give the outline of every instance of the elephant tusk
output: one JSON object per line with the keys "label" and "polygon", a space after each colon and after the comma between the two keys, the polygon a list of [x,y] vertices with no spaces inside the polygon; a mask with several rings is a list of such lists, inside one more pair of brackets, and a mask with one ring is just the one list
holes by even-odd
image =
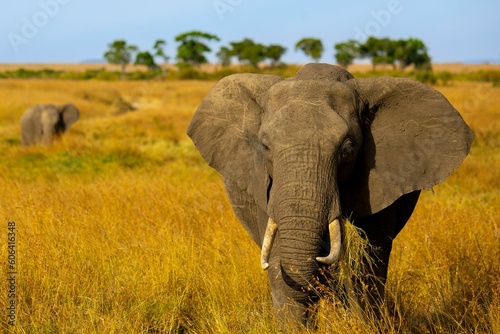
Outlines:
{"label": "elephant tusk", "polygon": [[325,257],[318,257],[315,259],[319,262],[329,265],[333,264],[339,258],[341,247],[341,232],[339,219],[335,219],[334,221],[329,224],[330,244],[330,253]]}
{"label": "elephant tusk", "polygon": [[262,246],[261,257],[261,266],[263,270],[264,270],[268,269],[269,265],[269,263],[268,263],[271,250],[273,242],[277,229],[277,225],[272,218],[269,218],[268,221]]}

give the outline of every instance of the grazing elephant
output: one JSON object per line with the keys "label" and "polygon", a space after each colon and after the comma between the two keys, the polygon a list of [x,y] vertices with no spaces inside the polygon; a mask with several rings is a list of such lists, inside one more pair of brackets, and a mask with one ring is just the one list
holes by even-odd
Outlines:
{"label": "grazing elephant", "polygon": [[55,137],[59,136],[64,132],[79,119],[79,111],[73,104],[69,103],[57,106],[50,104],[38,104],[26,110],[22,116],[20,122],[21,127],[22,145],[27,146],[39,144],[49,145]]}
{"label": "grazing elephant", "polygon": [[236,74],[220,80],[205,97],[194,115],[187,132],[205,160],[222,174],[229,199],[238,218],[253,239],[262,249],[261,264],[268,272],[274,306],[282,317],[306,323],[308,306],[319,298],[317,290],[311,287],[326,267],[337,262],[341,251],[343,224],[346,217],[363,230],[373,247],[371,251],[375,262],[374,271],[377,278],[365,282],[376,306],[384,297],[384,286],[392,243],[411,215],[422,189],[430,189],[447,178],[461,163],[468,154],[474,135],[456,110],[438,91],[411,79],[386,77],[357,79],[340,67],[324,64],[307,64],[294,77],[286,79],[274,75]]}

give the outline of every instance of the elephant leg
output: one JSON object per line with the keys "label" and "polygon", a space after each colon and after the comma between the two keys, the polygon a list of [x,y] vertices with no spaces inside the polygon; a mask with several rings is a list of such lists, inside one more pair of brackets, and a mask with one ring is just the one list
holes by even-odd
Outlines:
{"label": "elephant leg", "polygon": [[363,282],[368,288],[368,303],[378,315],[379,311],[379,306],[383,303],[385,296],[385,285],[389,261],[393,240],[402,229],[410,217],[417,203],[421,191],[416,191],[402,196],[390,206],[383,210],[373,215],[355,220],[354,224],[363,230],[371,246],[369,252],[369,254],[374,264],[373,271]]}
{"label": "elephant leg", "polygon": [[[391,237],[394,231],[395,219],[389,210],[385,212],[381,212],[369,218],[363,219],[358,219],[355,225],[363,230],[370,244],[369,253],[372,263],[373,272],[367,272],[358,284],[367,286],[367,303],[362,303],[365,308],[370,305],[376,309],[383,302],[385,295],[385,283],[387,276],[387,269],[393,240]],[[368,264],[364,266],[368,268]]]}

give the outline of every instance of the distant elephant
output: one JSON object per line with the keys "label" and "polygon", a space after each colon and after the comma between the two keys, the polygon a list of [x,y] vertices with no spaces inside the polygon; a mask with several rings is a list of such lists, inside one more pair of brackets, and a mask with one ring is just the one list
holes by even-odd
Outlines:
{"label": "distant elephant", "polygon": [[255,242],[262,248],[261,267],[268,270],[274,307],[282,317],[305,323],[307,307],[319,299],[317,289],[311,288],[325,270],[321,269],[337,262],[344,239],[342,234],[345,217],[364,231],[371,245],[377,279],[367,280],[372,305],[378,305],[384,299],[384,284],[393,240],[409,219],[417,202],[421,189],[430,189],[447,178],[461,163],[468,153],[474,136],[460,115],[441,93],[412,79],[385,77],[357,79],[340,67],[324,64],[307,64],[294,77],[286,79],[274,75],[236,74],[220,80],[205,97],[192,118],[187,132],[205,160],[222,174],[229,199],[238,218]]}
{"label": "distant elephant", "polygon": [[64,132],[79,119],[79,111],[73,104],[69,103],[68,104],[58,105],[58,106],[50,104],[38,104],[26,110],[22,116],[20,122],[21,127],[22,143],[23,146],[27,146],[39,144],[49,145],[55,137],[59,136]]}

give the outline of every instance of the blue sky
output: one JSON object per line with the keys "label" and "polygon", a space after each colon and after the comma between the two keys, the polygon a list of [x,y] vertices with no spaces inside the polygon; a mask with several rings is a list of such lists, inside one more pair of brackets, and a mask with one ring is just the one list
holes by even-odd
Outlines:
{"label": "blue sky", "polygon": [[177,34],[192,30],[199,30],[218,35],[222,41],[210,44],[214,52],[208,58],[215,60],[214,54],[221,46],[247,37],[264,44],[277,43],[289,49],[282,59],[286,62],[303,63],[310,61],[303,54],[294,50],[294,44],[303,37],[321,38],[325,48],[322,62],[334,62],[333,44],[353,38],[362,41],[370,34],[378,37],[403,38],[415,37],[423,40],[429,48],[429,52],[434,62],[462,62],[487,60],[500,63],[500,0],[387,0],[329,1],[311,0],[307,1],[289,0],[186,0],[182,1],[124,0],[97,1],[93,0],[4,0],[1,5],[0,20],[0,63],[71,63],[94,59],[101,59],[109,43],[117,39],[123,39],[143,50],[150,50],[156,39],[162,38],[167,42],[166,53],[174,59],[177,45],[174,40]]}

